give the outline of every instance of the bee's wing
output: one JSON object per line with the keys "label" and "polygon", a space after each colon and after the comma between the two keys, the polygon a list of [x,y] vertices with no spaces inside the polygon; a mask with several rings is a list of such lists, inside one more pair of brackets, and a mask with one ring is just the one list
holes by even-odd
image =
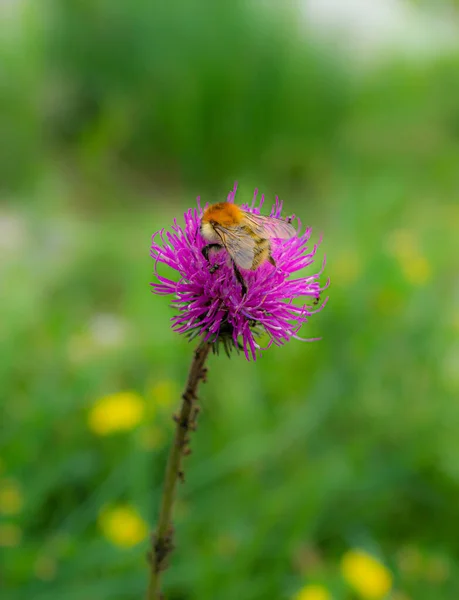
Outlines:
{"label": "bee's wing", "polygon": [[271,239],[288,239],[297,235],[296,229],[289,223],[281,219],[277,218],[254,214],[244,211],[244,220],[248,226],[252,229],[255,234],[262,238]]}
{"label": "bee's wing", "polygon": [[240,267],[248,270],[252,268],[254,261],[256,245],[256,242],[244,228],[240,227],[235,227],[227,228],[220,225],[216,225],[214,226],[220,237],[224,246],[236,264]]}

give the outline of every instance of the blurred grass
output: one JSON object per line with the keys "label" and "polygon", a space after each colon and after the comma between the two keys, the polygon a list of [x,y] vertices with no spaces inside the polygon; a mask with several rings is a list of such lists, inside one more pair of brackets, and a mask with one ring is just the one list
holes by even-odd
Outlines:
{"label": "blurred grass", "polygon": [[[170,331],[168,300],[148,293],[153,267],[148,255],[150,235],[192,205],[197,194],[205,201],[224,197],[236,177],[240,181],[239,198],[248,198],[256,184],[273,197],[275,192],[320,236],[331,282],[329,304],[307,327],[307,337],[322,336],[322,342],[273,348],[254,365],[237,358],[211,357],[199,426],[176,510],[177,548],[166,576],[168,599],[288,598],[307,582],[322,582],[338,600],[350,598],[338,564],[348,548],[363,547],[386,561],[400,598],[449,600],[459,593],[457,522],[459,482],[457,433],[459,376],[458,247],[459,56],[416,65],[396,62],[359,74],[300,34],[290,13],[257,13],[257,28],[247,4],[218,5],[205,1],[180,11],[155,3],[99,2],[50,4],[45,13],[27,7],[21,18],[13,11],[0,51],[7,76],[0,111],[3,152],[0,162],[5,203],[0,213],[1,281],[0,387],[1,391],[0,543],[3,547],[1,581],[9,599],[136,598],[144,594],[147,539],[126,549],[108,539],[101,515],[115,506],[131,507],[133,523],[154,522],[172,424],[170,418],[186,376],[192,347]],[[138,427],[102,437],[89,428],[90,409],[104,396],[132,390],[145,399],[146,410]]]}

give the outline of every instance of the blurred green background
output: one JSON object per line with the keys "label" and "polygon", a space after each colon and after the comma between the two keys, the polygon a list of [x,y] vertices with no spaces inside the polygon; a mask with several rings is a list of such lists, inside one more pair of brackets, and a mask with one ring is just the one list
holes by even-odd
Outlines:
{"label": "blurred green background", "polygon": [[2,597],[9,600],[131,600],[144,597],[148,532],[155,521],[165,462],[173,430],[170,416],[178,404],[193,348],[170,330],[168,299],[150,294],[153,266],[149,251],[151,233],[180,217],[200,193],[203,201],[223,200],[237,179],[239,203],[249,199],[257,186],[272,200],[277,193],[323,240],[318,261],[326,253],[330,302],[301,333],[323,341],[270,349],[253,365],[242,357],[210,357],[208,382],[201,390],[202,411],[175,517],[177,547],[164,583],[168,600],[356,599],[449,600],[459,597],[459,55],[456,50],[419,56],[393,51],[368,60],[364,48],[352,56],[336,41],[312,35],[296,4],[209,1],[164,4],[153,0],[2,2],[0,129],[0,275],[0,388],[1,392],[0,529]]}

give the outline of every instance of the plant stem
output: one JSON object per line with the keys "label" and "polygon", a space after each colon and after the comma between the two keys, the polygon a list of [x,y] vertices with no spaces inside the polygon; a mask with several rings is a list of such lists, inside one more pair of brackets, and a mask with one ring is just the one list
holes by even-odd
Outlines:
{"label": "plant stem", "polygon": [[196,428],[196,419],[199,408],[197,404],[197,390],[200,380],[205,381],[206,373],[204,366],[211,347],[210,343],[202,342],[195,351],[193,361],[191,365],[185,390],[182,396],[182,403],[179,415],[174,415],[176,426],[174,441],[169,454],[165,475],[164,486],[156,532],[152,537],[152,549],[149,554],[150,564],[149,583],[146,598],[148,600],[161,600],[160,583],[161,574],[167,567],[167,559],[173,548],[172,512],[177,480],[185,481],[181,465],[183,456],[190,453],[189,445],[189,432]]}

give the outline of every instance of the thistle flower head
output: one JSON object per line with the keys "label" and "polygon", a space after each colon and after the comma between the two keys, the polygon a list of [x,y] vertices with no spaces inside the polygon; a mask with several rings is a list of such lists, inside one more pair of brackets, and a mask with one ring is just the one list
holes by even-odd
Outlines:
{"label": "thistle flower head", "polygon": [[[173,295],[172,304],[178,312],[172,319],[172,326],[175,331],[186,334],[191,338],[200,335],[207,341],[213,342],[216,349],[221,342],[228,353],[232,347],[243,350],[247,359],[256,359],[257,351],[265,350],[273,344],[282,345],[293,338],[305,341],[297,334],[303,324],[326,304],[327,298],[319,303],[321,292],[328,287],[328,281],[322,289],[318,280],[323,271],[324,263],[318,272],[308,276],[298,273],[314,262],[317,245],[308,250],[311,231],[308,227],[302,234],[300,219],[291,217],[288,222],[296,222],[298,235],[288,240],[271,240],[271,251],[275,266],[266,260],[255,270],[241,271],[248,291],[244,294],[226,250],[210,254],[207,261],[202,252],[206,242],[199,232],[203,212],[198,199],[198,206],[187,211],[184,216],[184,224],[180,225],[175,218],[170,231],[160,230],[152,236],[151,256],[155,261],[155,282],[151,283],[154,294]],[[258,194],[256,189],[252,203],[240,205],[242,209],[254,214],[259,214],[264,202],[264,194],[258,201]],[[277,197],[269,215],[281,219],[283,204]],[[167,265],[178,275],[172,279],[160,274],[158,270],[159,263]],[[269,340],[263,349],[259,343],[262,334],[267,334]],[[228,195],[227,202],[234,202],[237,184]]]}

